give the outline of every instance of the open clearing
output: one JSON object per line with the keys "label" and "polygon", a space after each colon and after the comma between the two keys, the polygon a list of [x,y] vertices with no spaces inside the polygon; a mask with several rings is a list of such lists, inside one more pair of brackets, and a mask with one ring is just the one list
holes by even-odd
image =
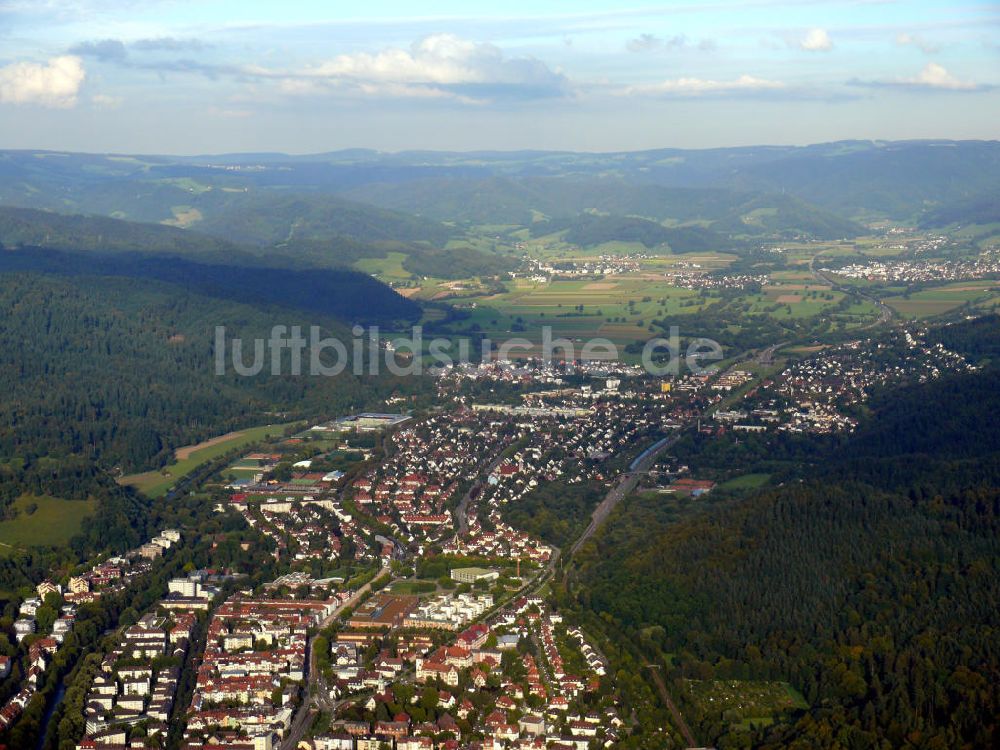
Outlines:
{"label": "open clearing", "polygon": [[[46,496],[22,495],[12,504],[18,515],[13,519],[0,522],[0,555],[7,554],[13,550],[39,546],[64,545],[76,534],[80,531],[83,520],[96,510],[96,500],[67,500]],[[32,513],[27,512],[32,505],[36,506]]]}
{"label": "open clearing", "polygon": [[724,482],[719,485],[717,489],[724,490],[745,490],[756,489],[765,485],[770,479],[771,474],[765,473],[751,473],[735,477]]}
{"label": "open clearing", "polygon": [[288,425],[266,425],[229,433],[197,444],[180,448],[175,451],[176,462],[157,470],[125,476],[119,479],[119,483],[132,486],[147,496],[155,498],[161,497],[181,478],[208,462],[228,452],[270,437],[278,437]]}
{"label": "open clearing", "polygon": [[749,729],[754,726],[768,725],[783,713],[807,709],[808,705],[803,696],[788,683],[774,681],[707,680],[684,680],[683,689],[689,702],[694,706],[697,713],[704,717],[711,717],[729,724],[732,729]]}

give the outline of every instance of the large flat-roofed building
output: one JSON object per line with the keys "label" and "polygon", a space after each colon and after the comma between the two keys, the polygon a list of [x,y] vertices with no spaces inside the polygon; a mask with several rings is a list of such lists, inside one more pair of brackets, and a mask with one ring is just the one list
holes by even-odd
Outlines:
{"label": "large flat-roofed building", "polygon": [[450,575],[453,580],[463,583],[475,583],[481,580],[491,581],[499,578],[499,572],[495,570],[475,567],[457,568],[451,570]]}
{"label": "large flat-roofed building", "polygon": [[392,595],[381,591],[363,604],[359,606],[348,621],[349,627],[359,629],[375,628],[388,629],[401,627],[405,619],[416,606],[419,600],[415,597]]}
{"label": "large flat-roofed building", "polygon": [[411,420],[411,416],[400,414],[368,412],[342,417],[332,422],[312,426],[311,431],[335,431],[356,430],[364,432],[378,431],[397,426]]}
{"label": "large flat-roofed building", "polygon": [[352,416],[343,418],[339,422],[347,426],[366,431],[385,429],[396,426],[412,419],[410,416],[401,414],[367,412]]}

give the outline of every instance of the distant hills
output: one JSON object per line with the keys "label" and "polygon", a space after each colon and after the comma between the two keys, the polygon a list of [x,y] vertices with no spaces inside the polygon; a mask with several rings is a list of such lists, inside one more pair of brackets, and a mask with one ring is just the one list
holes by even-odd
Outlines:
{"label": "distant hills", "polygon": [[50,275],[122,277],[166,281],[208,296],[259,305],[276,305],[335,317],[351,322],[375,322],[418,318],[420,307],[370,276],[335,264],[312,268],[290,253],[281,254],[250,246],[242,246],[202,234],[154,224],[142,224],[101,217],[69,216],[34,210],[0,207],[0,272],[28,271]]}
{"label": "distant hills", "polygon": [[577,217],[539,222],[532,226],[533,235],[540,236],[563,231],[565,241],[585,247],[595,246],[614,241],[638,243],[650,249],[665,246],[675,253],[706,252],[731,246],[731,241],[713,231],[699,227],[667,228],[653,221],[633,217],[605,216],[583,214]]}
{"label": "distant hills", "polygon": [[[669,149],[597,154],[562,152],[379,152],[357,149],[312,155],[240,154],[185,157],[80,154],[34,151],[0,151],[0,205],[167,224],[224,240],[313,266],[347,266],[397,250],[405,256],[404,268],[416,275],[469,273],[486,275],[507,269],[510,262],[478,247],[472,235],[498,227],[530,227],[544,220],[579,224],[569,237],[628,242],[635,231],[658,246],[699,246],[697,234],[716,246],[738,247],[743,240],[798,238],[837,239],[861,234],[864,221],[917,223],[926,228],[993,222],[1000,199],[1000,141],[847,141],[799,147],[769,146],[695,150]],[[697,228],[684,243],[670,243],[665,232],[631,220],[664,225],[662,229]],[[175,234],[154,237],[182,252],[186,242]],[[592,213],[618,218],[595,223]]]}
{"label": "distant hills", "polygon": [[[565,220],[592,210],[620,217],[637,217],[656,222],[705,223],[718,232],[735,236],[809,236],[821,239],[836,239],[855,236],[865,231],[860,224],[786,194],[774,193],[765,194],[716,188],[696,189],[629,183],[619,178],[528,177],[524,178],[493,177],[475,181],[438,178],[414,183],[371,185],[351,191],[350,195],[356,199],[437,219],[482,224],[530,225],[541,216]],[[625,222],[620,226],[634,229],[635,225]],[[591,219],[581,218],[582,223],[591,224]],[[610,237],[624,242],[626,237]]]}

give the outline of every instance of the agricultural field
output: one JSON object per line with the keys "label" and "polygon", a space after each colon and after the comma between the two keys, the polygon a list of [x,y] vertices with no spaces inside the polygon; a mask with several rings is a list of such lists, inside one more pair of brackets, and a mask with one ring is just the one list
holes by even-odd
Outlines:
{"label": "agricultural field", "polygon": [[175,462],[160,469],[121,477],[118,483],[132,486],[142,493],[153,498],[162,497],[179,479],[205,464],[229,452],[274,436],[282,434],[287,425],[266,425],[230,433],[195,445],[180,448],[175,451]]}
{"label": "agricultural field", "polygon": [[1000,302],[1000,283],[988,280],[980,281],[961,281],[912,293],[907,297],[890,297],[883,301],[902,316],[912,318],[927,318],[946,313],[956,309],[967,303],[971,303],[978,308],[989,308]]}
{"label": "agricultural field", "polygon": [[522,336],[534,342],[541,341],[540,326],[551,326],[553,336],[574,339],[602,336],[618,344],[649,338],[649,326],[653,320],[696,313],[719,298],[715,295],[671,286],[664,280],[629,275],[595,280],[558,280],[546,283],[519,279],[511,282],[507,292],[469,299],[477,304],[463,324],[464,328],[489,335]]}
{"label": "agricultural field", "polygon": [[46,496],[21,495],[12,505],[17,514],[13,519],[0,522],[0,556],[17,549],[41,546],[64,545],[81,530],[82,521],[96,510],[96,500],[67,500]]}

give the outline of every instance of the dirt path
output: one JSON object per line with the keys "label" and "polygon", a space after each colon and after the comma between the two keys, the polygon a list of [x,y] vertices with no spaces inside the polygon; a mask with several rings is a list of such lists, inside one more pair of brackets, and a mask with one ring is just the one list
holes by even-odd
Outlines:
{"label": "dirt path", "polygon": [[185,446],[175,450],[175,457],[177,461],[182,461],[187,459],[194,453],[198,451],[235,438],[243,436],[247,430],[240,430],[221,435],[194,445]]}

